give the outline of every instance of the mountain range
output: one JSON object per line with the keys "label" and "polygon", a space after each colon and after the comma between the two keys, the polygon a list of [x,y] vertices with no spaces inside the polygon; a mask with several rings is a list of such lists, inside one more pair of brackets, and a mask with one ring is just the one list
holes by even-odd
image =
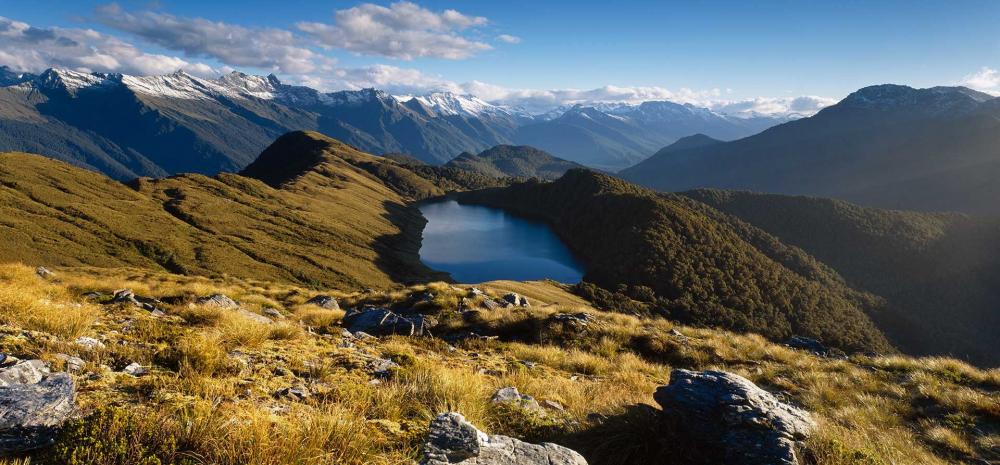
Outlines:
{"label": "mountain range", "polygon": [[488,176],[497,177],[536,178],[552,180],[560,177],[566,172],[572,169],[584,168],[582,165],[555,157],[541,150],[528,146],[498,145],[478,154],[464,153],[448,162],[444,167],[451,167]]}
{"label": "mountain range", "polygon": [[932,211],[956,211],[981,214],[999,214],[1000,176],[1000,99],[963,87],[939,87],[920,89],[896,85],[878,85],[861,89],[815,115],[770,128],[758,134],[735,141],[703,144],[693,147],[668,146],[648,159],[620,173],[625,179],[661,190],[676,191],[705,187],[840,198],[865,205],[887,208]]}
{"label": "mountain range", "polygon": [[[440,165],[464,152],[476,153],[500,144],[533,144],[561,158],[601,169],[623,169],[675,139],[698,131],[724,139],[745,136],[782,121],[774,118],[737,119],[694,107],[664,102],[608,107],[604,109],[573,107],[560,117],[549,121],[518,109],[491,104],[473,96],[438,93],[413,97],[397,97],[375,89],[324,93],[311,88],[284,84],[274,75],[263,77],[234,72],[215,79],[203,79],[181,72],[159,76],[134,76],[119,74],[89,74],[54,68],[37,75],[16,72],[0,67],[0,150],[24,151],[46,155],[122,179],[163,176],[185,172],[208,174],[242,169],[277,136],[292,130],[315,130],[373,154],[404,152],[426,163]],[[586,141],[587,150],[580,150],[580,141]]]}

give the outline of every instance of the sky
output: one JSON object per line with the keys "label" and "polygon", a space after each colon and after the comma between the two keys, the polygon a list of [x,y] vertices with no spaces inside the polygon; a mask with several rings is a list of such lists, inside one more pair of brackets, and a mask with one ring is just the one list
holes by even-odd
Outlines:
{"label": "sky", "polygon": [[895,83],[914,86],[963,85],[1000,95],[1000,1],[688,1],[462,1],[377,2],[284,0],[180,1],[0,0],[0,63],[18,71],[38,72],[49,67],[66,67],[82,71],[161,75],[179,69],[207,78],[235,70],[256,74],[275,73],[285,82],[332,90],[377,87],[396,94],[412,95],[441,90],[473,94],[490,101],[521,106],[534,111],[580,102],[670,100],[730,111],[811,113],[868,84]]}

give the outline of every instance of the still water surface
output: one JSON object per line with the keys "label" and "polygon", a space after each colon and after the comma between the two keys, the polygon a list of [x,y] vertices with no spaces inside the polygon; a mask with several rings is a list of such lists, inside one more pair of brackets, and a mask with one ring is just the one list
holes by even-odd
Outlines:
{"label": "still water surface", "polygon": [[500,209],[471,205],[463,205],[453,200],[421,204],[420,210],[428,222],[424,230],[420,256],[424,264],[434,269],[450,273],[455,280],[464,283],[474,283],[492,280],[529,280],[550,279],[567,283],[576,283],[582,278],[583,270],[567,248],[550,229],[547,225],[511,215]]}

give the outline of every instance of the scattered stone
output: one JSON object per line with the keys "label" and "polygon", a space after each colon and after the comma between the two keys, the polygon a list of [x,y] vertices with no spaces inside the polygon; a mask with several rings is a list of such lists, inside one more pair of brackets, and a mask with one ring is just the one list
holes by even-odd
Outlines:
{"label": "scattered stone", "polygon": [[527,298],[516,293],[509,293],[503,296],[503,300],[510,305],[522,307],[529,307],[530,305]]}
{"label": "scattered stone", "polygon": [[154,309],[150,311],[150,315],[157,318],[166,316],[165,312],[159,309]]}
{"label": "scattered stone", "polygon": [[803,336],[795,335],[785,342],[785,345],[794,349],[804,350],[819,355],[825,355],[829,353],[829,349],[817,340]]}
{"label": "scattered stone", "polygon": [[431,302],[435,299],[435,294],[428,292],[423,292],[416,297],[416,303],[426,303]]}
{"label": "scattered stone", "polygon": [[521,394],[516,387],[505,387],[500,389],[492,396],[491,401],[496,404],[515,404],[528,410],[541,410],[541,408],[537,401],[531,396],[525,394]]}
{"label": "scattered stone", "polygon": [[373,375],[381,379],[386,379],[391,378],[395,370],[401,367],[390,359],[376,358],[369,361],[366,365],[368,369],[372,371]]}
{"label": "scattered stone", "polygon": [[50,373],[50,371],[46,363],[40,360],[22,360],[0,370],[0,386],[7,386],[19,384],[32,384],[37,383]]}
{"label": "scattered stone", "polygon": [[99,299],[104,296],[101,292],[92,291],[82,294],[82,297],[89,300],[94,300]]}
{"label": "scattered stone", "polygon": [[679,338],[686,338],[686,336],[675,328],[672,328],[669,332],[670,335]]}
{"label": "scattered stone", "polygon": [[297,400],[304,400],[310,397],[311,394],[307,388],[303,386],[293,386],[284,388],[277,391],[275,395],[278,397],[282,397]]}
{"label": "scattered stone", "polygon": [[518,362],[523,365],[529,369],[533,369],[537,366],[537,362],[527,361],[522,361],[524,360]]}
{"label": "scattered stone", "polygon": [[578,313],[559,313],[553,314],[550,318],[551,321],[559,323],[579,331],[584,329],[593,321],[593,317],[588,313],[580,312]]}
{"label": "scattered stone", "polygon": [[485,294],[483,291],[475,287],[470,288],[470,293],[474,296],[484,296]]}
{"label": "scattered stone", "polygon": [[552,443],[532,444],[502,435],[490,436],[479,430],[457,412],[442,413],[431,422],[427,441],[424,447],[424,457],[420,465],[587,465],[586,460],[575,451]]}
{"label": "scattered stone", "polygon": [[222,294],[215,294],[197,299],[198,305],[215,306],[222,308],[235,309],[241,307],[240,304],[227,296]]}
{"label": "scattered stone", "polygon": [[353,334],[357,339],[362,340],[368,340],[377,339],[376,337],[370,334],[363,331],[358,331],[353,333]]}
{"label": "scattered stone", "polygon": [[488,297],[486,297],[482,300],[481,305],[482,307],[488,310],[493,311],[501,308],[500,304]]}
{"label": "scattered stone", "polygon": [[700,450],[716,452],[721,463],[737,465],[798,465],[795,450],[796,442],[808,437],[817,426],[808,412],[782,402],[750,381],[732,373],[717,371],[699,372],[677,369],[672,371],[669,385],[658,388],[653,398],[662,406],[664,417],[679,424],[688,441]]}
{"label": "scattered stone", "polygon": [[114,291],[113,296],[111,303],[128,303],[132,304],[136,306],[141,306],[140,302],[135,298],[134,292],[130,289],[122,289]]}
{"label": "scattered stone", "polygon": [[284,315],[276,309],[268,307],[263,310],[263,314],[273,319],[279,320],[284,319]]}
{"label": "scattered stone", "polygon": [[545,408],[558,411],[563,411],[565,410],[564,406],[560,403],[555,401],[549,400],[543,400],[542,404]]}
{"label": "scattered stone", "polygon": [[78,357],[60,353],[55,355],[55,357],[64,362],[66,367],[67,371],[74,372],[79,371],[83,369],[86,363],[84,360]]}
{"label": "scattered stone", "polygon": [[38,266],[35,271],[38,276],[44,279],[49,280],[53,279],[57,276],[53,272],[42,266]]}
{"label": "scattered stone", "polygon": [[94,338],[90,337],[83,336],[75,339],[74,343],[83,347],[87,350],[93,350],[105,347],[105,345],[100,341]]}
{"label": "scattered stone", "polygon": [[75,386],[71,377],[66,373],[46,374],[36,382],[5,385],[0,387],[0,455],[25,452],[51,444],[54,440],[59,428],[70,416],[74,412]]}
{"label": "scattered stone", "polygon": [[429,334],[429,328],[436,323],[432,318],[424,315],[415,315],[404,317],[384,308],[370,308],[361,310],[353,310],[346,315],[343,321],[347,328],[353,333],[363,332],[378,336],[393,335],[416,336]]}
{"label": "scattered stone", "polygon": [[273,322],[270,318],[253,312],[242,308],[238,308],[237,312],[241,315],[245,317],[258,323],[265,324],[272,324]]}
{"label": "scattered stone", "polygon": [[134,362],[125,367],[123,370],[124,373],[137,377],[143,376],[143,375],[147,374],[147,369],[138,363]]}
{"label": "scattered stone", "polygon": [[332,310],[340,310],[341,308],[336,298],[326,295],[319,295],[312,298],[305,302],[307,304],[314,305],[325,309]]}

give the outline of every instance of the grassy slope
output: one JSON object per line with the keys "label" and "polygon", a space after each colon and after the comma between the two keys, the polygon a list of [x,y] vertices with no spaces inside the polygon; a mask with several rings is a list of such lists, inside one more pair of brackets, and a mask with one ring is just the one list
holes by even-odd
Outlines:
{"label": "grassy slope", "polygon": [[462,169],[492,177],[505,177],[555,179],[561,177],[567,170],[584,167],[579,164],[555,157],[541,150],[528,146],[521,146],[499,145],[477,154],[464,153],[448,162],[444,167],[452,167]]}
{"label": "grassy slope", "polygon": [[683,196],[659,194],[602,174],[575,169],[554,183],[524,183],[509,188],[459,194],[458,200],[497,206],[547,221],[580,257],[587,268],[586,280],[645,302],[655,310],[666,310],[667,316],[681,321],[759,333],[777,340],[796,334],[810,336],[846,350],[890,350],[887,341],[865,313],[877,311],[879,303],[870,296],[850,290],[837,274],[795,247],[788,247],[760,230]]}
{"label": "grassy slope", "polygon": [[996,334],[1000,327],[1000,240],[1000,221],[957,214],[945,214],[893,211],[862,207],[841,201],[816,198],[708,190],[698,190],[685,194],[760,227],[786,243],[799,247],[835,269],[855,287],[877,294],[887,300],[886,311],[880,315],[880,325],[910,354],[948,354],[991,366],[1000,364],[1000,355],[994,350]]}
{"label": "grassy slope", "polygon": [[[277,189],[251,178],[226,173],[213,178],[197,175],[185,175],[159,180],[139,180],[135,190],[94,173],[37,156],[21,154],[0,154],[0,205],[2,209],[0,255],[5,259],[52,265],[134,266],[211,276],[228,275],[304,283],[349,286],[388,286],[397,282],[434,276],[417,260],[418,238],[424,220],[414,208],[406,206],[406,198],[399,193],[421,179],[413,175],[394,189],[370,173],[371,165],[390,163],[326,138],[316,166]],[[305,138],[320,136],[298,133]]]}
{"label": "grassy slope", "polygon": [[[479,287],[495,295],[514,289],[533,298],[532,308],[501,309],[465,319],[456,311],[459,298],[473,298],[468,290],[439,283],[387,293],[342,292],[336,289],[310,290],[292,285],[232,278],[206,279],[139,270],[96,268],[56,269],[57,281],[43,281],[28,266],[0,264],[0,352],[42,358],[63,369],[58,353],[82,356],[87,365],[75,376],[82,419],[71,424],[54,447],[33,457],[32,464],[110,465],[206,463],[229,465],[409,464],[418,457],[430,417],[448,408],[458,410],[483,429],[535,441],[552,441],[581,451],[593,465],[620,465],[640,463],[691,464],[690,453],[659,424],[651,393],[668,380],[670,368],[731,370],[813,412],[821,428],[806,444],[807,463],[818,465],[979,463],[1000,458],[1000,372],[981,371],[950,359],[854,356],[848,360],[825,359],[768,342],[760,337],[679,326],[661,319],[648,319],[596,310],[553,283],[490,282]],[[302,305],[316,291],[338,296],[345,307],[368,304],[409,306],[424,289],[435,292],[435,299],[416,308],[436,315],[441,322],[434,334],[467,331],[499,336],[497,340],[467,340],[450,346],[435,338],[385,338],[342,344],[339,322],[344,313]],[[107,293],[123,286],[163,300],[167,316],[158,319],[136,308],[82,300],[81,295],[92,290]],[[514,385],[526,394],[565,405],[565,412],[550,411],[546,418],[489,403],[493,391]],[[217,292],[234,297],[254,313],[271,306],[287,318],[266,326],[230,311],[191,305],[195,297]],[[591,312],[595,321],[582,333],[549,321],[553,312]],[[402,365],[389,379],[373,385],[367,362],[373,357],[388,357]],[[313,394],[303,402],[272,395],[287,386],[303,386]],[[91,352],[70,342],[82,334],[103,340],[105,347]],[[133,361],[148,366],[151,374],[138,378],[115,372]]]}

